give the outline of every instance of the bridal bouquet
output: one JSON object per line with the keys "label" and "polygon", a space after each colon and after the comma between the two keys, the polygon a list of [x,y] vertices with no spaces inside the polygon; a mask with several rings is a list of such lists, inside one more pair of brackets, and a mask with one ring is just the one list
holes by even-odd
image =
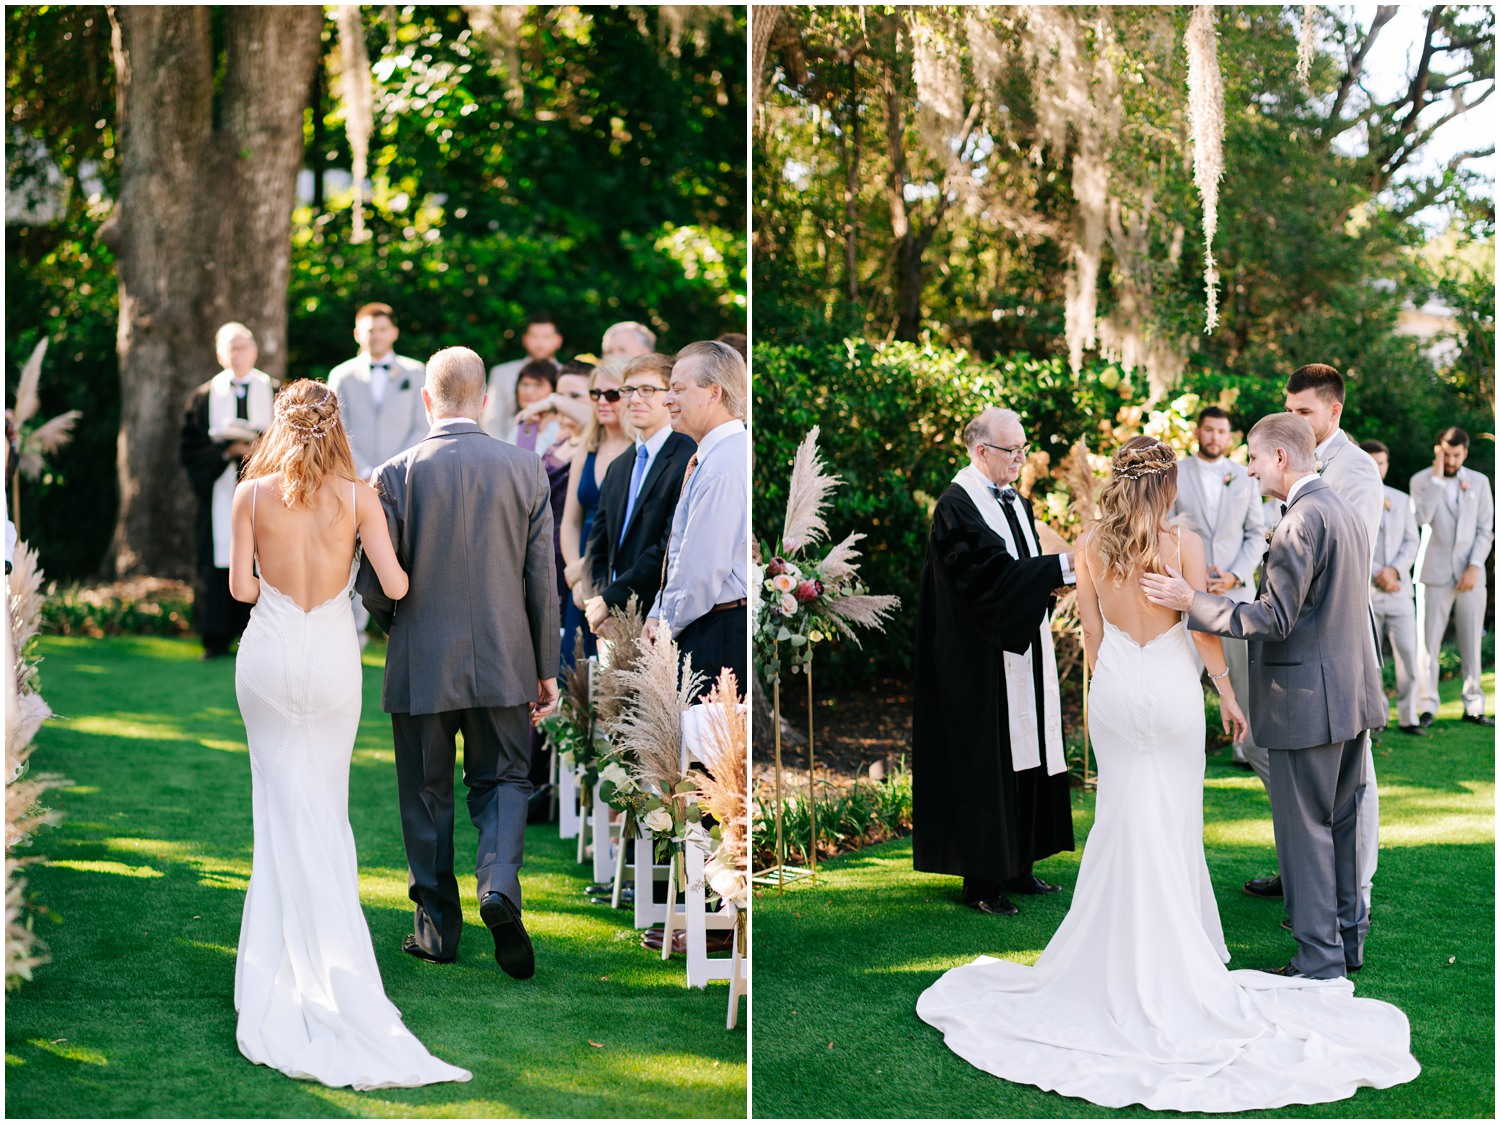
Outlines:
{"label": "bridal bouquet", "polygon": [[750,586],[753,605],[756,666],[767,684],[780,681],[782,643],[788,645],[791,669],[795,674],[810,662],[815,644],[843,636],[859,643],[855,628],[882,628],[899,604],[897,596],[872,595],[859,579],[855,544],[865,536],[856,531],[821,555],[816,548],[829,532],[822,514],[840,478],[825,472],[817,447],[819,429],[814,426],[797,451],[791,478],[781,541],[774,548],[760,547],[760,561],[753,562]]}

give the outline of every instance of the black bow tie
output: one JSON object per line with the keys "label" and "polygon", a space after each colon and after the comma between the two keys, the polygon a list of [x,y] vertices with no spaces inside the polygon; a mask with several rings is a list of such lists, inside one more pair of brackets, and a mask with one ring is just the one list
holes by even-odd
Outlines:
{"label": "black bow tie", "polygon": [[1007,504],[1018,498],[1018,494],[1013,487],[1009,486],[1002,488],[997,485],[991,484],[991,492],[997,500]]}

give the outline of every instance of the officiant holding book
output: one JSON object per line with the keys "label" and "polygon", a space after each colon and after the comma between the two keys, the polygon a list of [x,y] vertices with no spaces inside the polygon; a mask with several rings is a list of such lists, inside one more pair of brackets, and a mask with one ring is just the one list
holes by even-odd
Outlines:
{"label": "officiant holding book", "polygon": [[250,606],[231,598],[229,586],[231,507],[241,468],[258,437],[270,424],[276,382],[257,367],[258,349],[251,331],[243,324],[231,322],[220,327],[215,336],[215,350],[223,370],[194,390],[186,405],[180,440],[180,458],[199,502],[195,528],[196,575],[193,622],[202,639],[204,660],[225,655],[247,625]]}
{"label": "officiant holding book", "polygon": [[961,876],[963,903],[986,914],[1009,915],[1019,911],[1008,895],[1054,893],[1061,889],[1034,876],[1033,861],[1075,848],[1050,615],[1055,591],[1074,582],[1067,544],[1032,516],[1030,505],[1013,487],[1029,451],[1019,416],[1010,410],[988,409],[968,425],[963,435],[970,459],[936,503],[921,581],[915,659],[913,743],[913,857],[915,870]]}

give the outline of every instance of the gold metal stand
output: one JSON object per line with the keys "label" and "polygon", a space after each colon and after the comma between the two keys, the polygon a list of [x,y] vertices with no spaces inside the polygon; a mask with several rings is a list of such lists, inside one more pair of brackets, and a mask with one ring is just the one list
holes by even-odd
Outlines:
{"label": "gold metal stand", "polygon": [[817,876],[817,826],[814,758],[814,712],[811,658],[809,657],[804,667],[807,684],[808,732],[808,760],[810,839],[809,856],[811,880],[815,883]]}
{"label": "gold metal stand", "polygon": [[785,860],[786,855],[783,822],[783,771],[781,745],[780,681],[779,677],[773,684],[774,760],[774,790],[776,833],[775,864],[752,873],[751,884],[775,885],[779,892],[788,883],[810,875],[814,872],[806,868],[787,866]]}

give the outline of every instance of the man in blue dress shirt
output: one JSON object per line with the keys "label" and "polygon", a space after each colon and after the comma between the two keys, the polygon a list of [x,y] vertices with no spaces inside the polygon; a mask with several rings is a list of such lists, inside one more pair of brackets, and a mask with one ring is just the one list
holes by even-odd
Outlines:
{"label": "man in blue dress shirt", "polygon": [[665,581],[646,622],[646,636],[667,628],[695,668],[708,676],[705,692],[724,667],[734,671],[741,695],[746,689],[748,642],[747,600],[748,576],[749,444],[745,421],[749,383],[745,360],[733,347],[715,340],[689,344],[675,358],[667,401],[674,429],[697,441],[697,450],[689,461],[680,498],[674,512],[667,551]]}

